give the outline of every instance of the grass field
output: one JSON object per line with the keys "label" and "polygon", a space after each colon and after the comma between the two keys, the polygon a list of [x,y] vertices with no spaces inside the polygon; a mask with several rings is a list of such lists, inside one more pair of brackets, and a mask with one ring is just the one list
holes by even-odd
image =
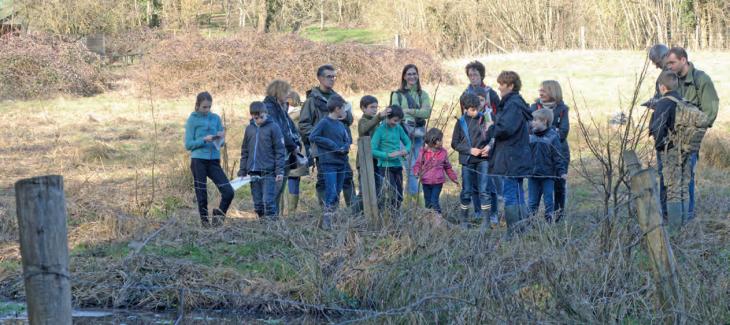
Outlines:
{"label": "grass field", "polygon": [[[238,191],[226,226],[213,230],[199,228],[186,152],[182,144],[184,121],[193,109],[194,97],[165,100],[138,98],[124,88],[91,98],[56,98],[50,100],[0,103],[0,137],[5,142],[0,151],[0,277],[0,295],[12,299],[23,299],[13,184],[17,179],[46,174],[61,174],[65,177],[74,304],[78,306],[133,308],[146,310],[173,309],[180,303],[172,287],[186,287],[185,304],[196,308],[243,308],[275,314],[306,314],[318,321],[364,318],[366,322],[391,323],[596,322],[646,323],[662,316],[652,298],[655,290],[650,279],[649,260],[639,243],[641,233],[629,216],[619,216],[612,239],[615,245],[606,254],[598,241],[601,220],[598,193],[570,172],[569,218],[553,228],[540,223],[525,236],[505,243],[502,229],[482,233],[435,225],[431,214],[420,209],[406,211],[405,218],[378,232],[367,228],[365,220],[342,212],[332,233],[316,229],[318,208],[313,196],[314,178],[304,178],[301,212],[277,223],[262,224],[254,218],[248,187]],[[701,161],[698,169],[699,219],[673,238],[681,269],[688,314],[700,323],[729,323],[730,253],[726,243],[730,240],[730,188],[726,165]],[[509,68],[522,74],[525,99],[535,98],[541,79],[557,79],[563,84],[567,104],[574,107],[568,84],[572,84],[579,108],[598,114],[610,114],[626,106],[635,79],[643,64],[643,53],[611,51],[561,52],[498,55],[481,58],[488,68],[487,83],[494,85],[498,72]],[[224,170],[235,175],[249,103],[264,96],[249,94],[231,98],[214,94],[213,111],[224,116],[228,133]],[[730,130],[730,112],[726,98],[730,98],[730,53],[694,53],[691,59],[712,76],[721,98],[720,115],[712,136],[726,139]],[[471,58],[445,62],[460,84],[438,86],[434,115],[457,99],[467,81],[462,68]],[[458,187],[448,184],[442,200],[446,217],[457,202]],[[651,70],[641,98],[651,96],[656,71]],[[159,227],[163,230],[135,253],[140,244]],[[442,117],[449,124],[445,131],[448,144],[454,118]],[[389,89],[374,94],[386,105]],[[345,94],[355,104],[363,94]],[[573,131],[569,141],[579,146],[577,132]],[[217,192],[210,185],[211,202],[217,202]],[[157,286],[160,290],[134,290],[140,286]],[[339,41],[335,32],[320,37]],[[437,85],[425,85],[432,96]]]}

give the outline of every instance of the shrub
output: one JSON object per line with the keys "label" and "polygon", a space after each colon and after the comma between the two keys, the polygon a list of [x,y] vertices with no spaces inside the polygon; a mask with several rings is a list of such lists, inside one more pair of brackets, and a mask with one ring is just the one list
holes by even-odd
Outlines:
{"label": "shrub", "polygon": [[71,94],[83,96],[88,96],[100,93],[105,90],[108,77],[101,65],[101,61],[80,42],[68,42],[55,38],[39,35],[25,35],[17,36],[7,35],[0,38],[0,99],[23,99],[46,98],[59,94]]}
{"label": "shrub", "polygon": [[248,32],[230,38],[207,39],[194,35],[186,35],[162,41],[144,57],[134,77],[138,85],[145,89],[150,86],[154,94],[171,97],[207,90],[215,92],[237,92],[262,93],[268,83],[274,79],[288,80],[296,90],[305,90],[316,83],[315,74],[317,67],[330,62],[338,69],[337,89],[356,92],[388,89],[394,89],[398,86],[402,68],[405,64],[414,63],[420,68],[422,80],[426,82],[451,82],[451,78],[431,56],[419,50],[391,49],[386,47],[370,46],[349,43],[329,45],[313,42],[292,34],[263,34]]}

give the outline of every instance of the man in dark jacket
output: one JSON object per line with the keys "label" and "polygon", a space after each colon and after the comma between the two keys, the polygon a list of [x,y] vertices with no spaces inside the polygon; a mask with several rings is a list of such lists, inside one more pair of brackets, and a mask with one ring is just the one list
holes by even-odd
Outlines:
{"label": "man in dark jacket", "polygon": [[[708,116],[709,122],[706,128],[711,128],[718,114],[719,102],[719,98],[711,78],[704,72],[696,68],[693,63],[689,62],[687,52],[682,48],[678,47],[674,47],[670,49],[666,59],[666,64],[667,68],[676,73],[679,78],[679,85],[677,89],[678,94],[685,100],[695,105]],[[691,152],[689,158],[689,162],[690,168],[688,213],[689,219],[694,218],[695,194],[695,168],[697,163],[699,152]]]}
{"label": "man in dark jacket", "polygon": [[[316,152],[317,148],[310,143],[309,137],[314,127],[329,114],[327,107],[328,100],[334,95],[339,95],[333,89],[336,79],[336,69],[331,65],[327,64],[319,67],[317,71],[317,78],[320,85],[313,88],[306,92],[307,98],[304,103],[300,114],[299,129],[306,149],[309,153],[311,157],[316,157]],[[343,187],[343,193],[347,205],[350,206],[354,195],[354,182],[351,167],[348,162],[346,166],[347,170]],[[316,190],[319,203],[323,204],[325,190],[323,177],[318,172],[317,177]],[[350,135],[350,127],[354,120],[351,110],[347,110],[345,116],[341,120]],[[319,165],[319,159],[310,159],[310,161],[316,161]]]}
{"label": "man in dark jacket", "polygon": [[489,213],[490,218],[484,218],[482,225],[485,230],[491,219],[493,225],[497,225],[497,198],[493,182],[488,172],[487,147],[490,141],[487,131],[492,121],[479,112],[480,100],[476,95],[467,93],[461,96],[460,103],[466,109],[455,125],[450,146],[459,153],[459,161],[462,167],[462,187],[460,195],[460,207],[462,224],[467,225],[469,206],[473,202],[477,222],[482,222],[483,213]]}
{"label": "man in dark jacket", "polygon": [[673,137],[676,119],[676,112],[677,102],[682,100],[677,90],[679,81],[677,75],[671,71],[665,71],[659,76],[660,91],[662,96],[656,105],[650,120],[650,133],[655,140],[655,146],[658,156],[657,160],[661,160],[663,164],[664,183],[666,187],[666,214],[671,228],[677,229],[683,222],[689,218],[689,197],[688,199],[690,172],[690,155],[681,152],[681,148],[674,146]]}
{"label": "man in dark jacket", "polygon": [[511,235],[517,229],[517,223],[528,215],[522,183],[525,176],[530,175],[532,165],[529,141],[529,122],[532,118],[527,104],[519,93],[521,86],[520,76],[514,71],[503,71],[498,77],[499,88],[502,98],[499,104],[495,122],[488,131],[494,138],[494,144],[489,153],[489,173],[503,176],[503,189],[505,201],[505,218],[509,228],[507,234]]}
{"label": "man in dark jacket", "polygon": [[285,163],[285,149],[283,136],[279,127],[268,117],[266,106],[260,102],[253,102],[250,107],[250,113],[252,117],[252,121],[246,128],[241,150],[241,160],[238,175],[242,177],[248,175],[256,177],[251,183],[251,190],[255,211],[258,216],[273,220],[277,219],[276,192],[278,187],[277,183],[283,182]]}

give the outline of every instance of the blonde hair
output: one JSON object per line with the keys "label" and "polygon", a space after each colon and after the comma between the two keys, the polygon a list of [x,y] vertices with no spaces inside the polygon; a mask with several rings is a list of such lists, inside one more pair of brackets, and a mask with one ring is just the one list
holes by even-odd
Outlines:
{"label": "blonde hair", "polygon": [[539,109],[532,112],[532,116],[536,119],[540,120],[545,121],[548,128],[551,124],[552,126],[553,118],[553,111],[550,109]]}
{"label": "blonde hair", "polygon": [[281,80],[273,80],[267,87],[266,92],[266,96],[270,96],[275,98],[278,100],[285,100],[289,94],[291,87],[289,83],[285,81]]}
{"label": "blonde hair", "polygon": [[291,106],[297,107],[301,105],[302,103],[300,97],[300,95],[296,92],[291,90],[287,96],[287,100]]}
{"label": "blonde hair", "polygon": [[546,80],[541,83],[541,87],[546,91],[551,98],[555,100],[555,102],[560,102],[563,100],[562,89],[560,85],[557,81],[553,80]]}

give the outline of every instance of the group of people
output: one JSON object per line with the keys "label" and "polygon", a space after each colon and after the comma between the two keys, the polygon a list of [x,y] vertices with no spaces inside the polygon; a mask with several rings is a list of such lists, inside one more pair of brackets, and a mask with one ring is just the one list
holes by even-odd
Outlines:
{"label": "group of people", "polygon": [[[358,137],[370,137],[376,189],[382,207],[386,205],[392,211],[399,211],[403,200],[418,205],[421,192],[425,207],[441,213],[439,195],[448,179],[461,186],[459,220],[465,227],[475,220],[485,229],[499,226],[499,202],[504,201],[504,220],[510,233],[521,230],[520,221],[537,212],[542,200],[546,221],[559,221],[565,208],[570,151],[567,140],[570,129],[568,108],[563,101],[560,84],[552,79],[541,82],[537,99],[531,106],[521,97],[522,81],[515,71],[502,71],[498,76],[496,90],[485,84],[485,66],[477,60],[466,65],[465,71],[470,83],[460,98],[461,114],[454,125],[451,144],[461,166],[461,183],[451,164],[442,129],[428,127],[433,107],[428,93],[421,87],[418,68],[410,63],[402,69],[400,88],[390,94],[389,104],[382,109],[377,98],[370,95],[363,96],[358,104],[363,113],[357,125]],[[319,84],[308,91],[304,104],[286,81],[276,80],[269,85],[263,102],[253,102],[249,108],[251,123],[246,127],[241,152],[239,176],[252,176],[251,189],[256,214],[263,219],[276,219],[282,210],[283,194],[289,184],[289,212],[297,211],[300,177],[307,175],[312,165],[317,169],[316,197],[323,209],[319,226],[330,230],[341,193],[348,207],[358,208],[359,202],[349,158],[353,141],[351,127],[354,121],[352,107],[334,89],[338,71],[331,65],[323,65],[315,71]],[[675,107],[684,100],[691,101],[710,117],[709,128],[717,113],[718,99],[709,77],[689,63],[684,49],[653,47],[650,52],[651,60],[664,69],[657,82],[657,96],[647,105],[655,109],[651,122],[651,134],[655,137],[660,172],[667,195],[665,213],[673,217],[677,213],[678,183],[689,187],[688,205],[680,202],[680,212],[685,205],[685,220],[691,217],[693,209],[693,176],[698,152],[673,154],[671,150]],[[226,135],[219,117],[210,111],[212,97],[205,91],[197,96],[195,109],[186,123],[185,145],[191,154],[196,197],[202,226],[221,225],[233,197],[233,190],[220,167],[219,145]],[[212,179],[221,192],[221,205],[209,215],[207,206],[206,178]],[[356,168],[361,184],[364,177],[358,156]],[[527,178],[528,196],[526,201],[523,182]]]}
{"label": "group of people", "polygon": [[649,58],[661,72],[657,80],[655,96],[643,105],[653,109],[649,129],[655,145],[658,171],[660,178],[660,193],[663,216],[672,228],[677,228],[695,217],[695,170],[702,140],[707,130],[713,126],[719,107],[719,99],[711,78],[689,61],[687,51],[680,47],[669,48],[661,43],[650,48]]}

